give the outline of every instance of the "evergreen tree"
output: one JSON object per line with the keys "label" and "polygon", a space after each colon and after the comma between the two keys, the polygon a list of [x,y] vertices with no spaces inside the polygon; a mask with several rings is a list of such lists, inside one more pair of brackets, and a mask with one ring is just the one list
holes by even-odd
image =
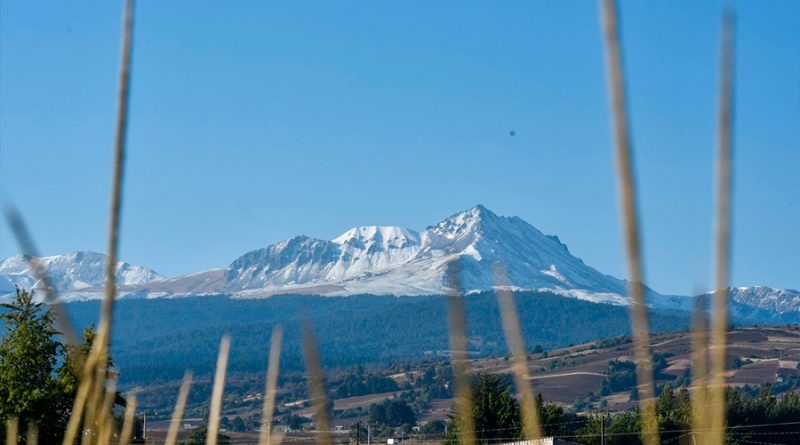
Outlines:
{"label": "evergreen tree", "polygon": [[[491,374],[478,374],[472,384],[473,411],[472,415],[474,419],[476,442],[483,444],[500,442],[504,440],[509,441],[520,437],[521,431],[521,422],[518,402],[513,397],[507,377]],[[457,443],[459,424],[457,415],[454,415],[454,427],[447,439],[447,443]]]}
{"label": "evergreen tree", "polygon": [[48,308],[41,303],[34,302],[32,292],[17,288],[14,300],[9,304],[2,304],[4,312],[0,315],[5,332],[0,343],[0,428],[4,429],[8,418],[17,417],[20,427],[20,442],[24,441],[25,428],[32,423],[38,426],[40,441],[47,443],[58,441],[66,423],[70,406],[70,400],[56,374],[59,358],[63,353],[63,349],[58,341],[54,338],[57,333],[54,323],[54,319]]}
{"label": "evergreen tree", "polygon": [[[78,388],[80,371],[80,357],[85,357],[91,348],[95,333],[90,326],[84,331],[82,344],[66,347],[58,341],[54,318],[48,306],[34,301],[32,292],[17,288],[15,297],[11,303],[1,305],[3,311],[0,315],[3,333],[0,343],[0,437],[5,437],[5,423],[11,418],[17,418],[19,426],[19,443],[25,443],[25,434],[29,425],[36,425],[39,430],[39,443],[60,443],[71,411],[73,400]],[[117,404],[124,404],[124,400],[117,394]]]}
{"label": "evergreen tree", "polygon": [[416,422],[416,416],[410,406],[403,400],[397,400],[387,399],[379,403],[370,405],[369,409],[370,423],[392,427],[398,427],[403,426],[412,427]]}

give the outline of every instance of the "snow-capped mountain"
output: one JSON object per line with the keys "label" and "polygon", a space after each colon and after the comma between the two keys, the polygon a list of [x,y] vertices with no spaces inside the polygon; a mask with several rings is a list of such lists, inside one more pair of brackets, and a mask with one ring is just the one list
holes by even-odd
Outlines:
{"label": "snow-capped mountain", "polygon": [[332,241],[315,239],[304,236],[298,236],[265,248],[250,252],[237,259],[229,266],[226,276],[227,287],[232,290],[255,289],[317,283],[333,284],[351,280],[366,279],[405,264],[417,257],[423,244],[419,233],[398,227],[358,227],[350,230]]}
{"label": "snow-capped mountain", "polygon": [[[225,276],[225,289],[241,296],[258,296],[291,291],[300,292],[309,287],[324,288],[325,293],[339,295],[362,293],[405,295],[446,293],[446,267],[452,260],[460,259],[461,288],[466,291],[489,290],[496,286],[507,286],[517,289],[548,289],[562,294],[591,300],[624,304],[624,282],[599,272],[572,255],[556,236],[547,236],[518,217],[500,217],[481,205],[456,214],[421,232],[398,227],[360,227],[352,229],[331,241],[300,236],[245,254],[230,265]],[[502,282],[496,271],[498,265],[506,268],[506,277]]]}
{"label": "snow-capped mountain", "polygon": [[737,287],[729,288],[729,298],[737,303],[750,307],[756,308],[767,312],[780,314],[793,312],[800,313],[800,291],[789,289],[776,289],[765,286],[751,286],[749,287]]}
{"label": "snow-capped mountain", "polygon": [[[627,304],[625,281],[601,273],[573,255],[557,236],[544,234],[520,218],[499,216],[479,205],[468,210],[455,214],[420,232],[400,227],[369,226],[353,228],[331,241],[299,236],[242,255],[225,268],[212,269],[178,277],[166,278],[147,268],[120,262],[116,265],[119,296],[156,297],[221,294],[244,298],[255,298],[287,293],[333,295],[368,294],[406,296],[447,293],[447,265],[457,260],[461,291],[478,292],[500,287],[516,290],[545,290],[565,296],[597,302],[622,305]],[[60,294],[68,300],[102,297],[105,256],[91,251],[40,258]],[[730,289],[732,314],[747,315],[752,313],[800,316],[800,291],[757,286]],[[19,255],[0,262],[0,298],[13,292],[14,284],[28,288],[39,288],[24,257]],[[655,307],[690,310],[694,307],[694,298],[660,294],[647,288],[648,302]]]}
{"label": "snow-capped mountain", "polygon": [[[40,263],[47,271],[54,287],[63,298],[67,299],[94,298],[101,296],[104,279],[106,259],[106,255],[99,253],[86,251],[53,256],[39,257]],[[40,289],[45,286],[35,278],[30,266],[31,257],[21,255],[17,255],[0,262],[0,295],[12,293],[15,285],[29,289]],[[117,284],[121,286],[134,287],[164,279],[164,277],[150,269],[123,262],[117,262],[115,275]]]}

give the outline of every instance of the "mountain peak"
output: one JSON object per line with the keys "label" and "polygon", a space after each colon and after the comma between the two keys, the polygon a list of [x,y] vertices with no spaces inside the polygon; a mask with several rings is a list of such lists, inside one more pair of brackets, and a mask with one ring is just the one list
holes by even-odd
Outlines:
{"label": "mountain peak", "polygon": [[470,234],[476,234],[484,230],[489,226],[497,225],[503,218],[498,216],[483,205],[479,204],[471,208],[454,214],[430,228],[434,233],[447,239],[453,239],[460,238]]}
{"label": "mountain peak", "polygon": [[72,252],[62,255],[61,256],[70,261],[104,261],[107,257],[105,254],[93,251],[87,251],[80,251]]}
{"label": "mountain peak", "polygon": [[333,240],[331,242],[344,246],[352,246],[360,248],[367,248],[373,246],[379,246],[385,248],[403,248],[412,245],[418,245],[420,241],[420,233],[406,228],[395,226],[363,226],[353,228],[349,230]]}
{"label": "mountain peak", "polygon": [[766,286],[751,286],[747,287],[733,287],[729,288],[729,296],[733,301],[764,310],[777,313],[800,312],[800,292],[793,289],[777,289]]}
{"label": "mountain peak", "polygon": [[500,217],[482,204],[477,204],[471,208],[453,215],[454,216],[463,215],[467,218],[488,219],[495,219]]}
{"label": "mountain peak", "polygon": [[[46,269],[55,288],[62,294],[80,293],[84,292],[88,294],[101,290],[104,284],[107,255],[91,251],[78,251],[59,255],[38,257],[40,264]],[[30,289],[34,289],[43,286],[32,273],[30,266],[31,257],[27,255],[17,255],[0,262],[0,293],[12,290],[14,285]],[[115,270],[117,284],[121,286],[138,286],[165,278],[151,269],[118,261]]]}

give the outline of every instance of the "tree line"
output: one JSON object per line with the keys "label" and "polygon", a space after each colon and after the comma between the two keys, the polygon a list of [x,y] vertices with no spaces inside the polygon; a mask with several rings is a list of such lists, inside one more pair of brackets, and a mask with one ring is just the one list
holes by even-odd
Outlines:
{"label": "tree line", "polygon": [[[796,444],[800,439],[800,391],[792,390],[777,396],[772,385],[765,385],[759,390],[726,388],[727,419],[726,432],[726,444],[743,444],[757,442],[776,444]],[[576,413],[555,404],[545,402],[539,394],[536,400],[544,436],[552,436],[583,444],[636,445],[643,443],[641,435],[641,417],[638,408],[616,413]],[[513,394],[512,387],[508,376],[484,374],[474,377],[471,389],[473,400],[473,417],[477,442],[484,444],[500,443],[523,439],[519,405]],[[660,443],[694,444],[705,431],[692,431],[692,403],[689,391],[686,387],[674,388],[668,384],[662,388],[657,400]],[[446,444],[457,445],[460,428],[458,413],[454,413],[448,435],[444,439]]]}

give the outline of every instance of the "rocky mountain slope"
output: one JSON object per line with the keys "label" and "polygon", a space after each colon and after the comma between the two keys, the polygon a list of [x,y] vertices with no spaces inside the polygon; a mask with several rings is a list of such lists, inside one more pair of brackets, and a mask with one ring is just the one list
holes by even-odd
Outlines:
{"label": "rocky mountain slope", "polygon": [[[225,267],[167,279],[147,268],[120,262],[116,268],[121,297],[164,297],[221,294],[244,298],[256,298],[288,293],[326,295],[349,295],[364,294],[409,296],[447,293],[447,266],[455,262],[459,267],[460,288],[464,292],[479,292],[501,287],[516,290],[544,290],[564,296],[597,302],[621,305],[627,304],[624,281],[598,271],[571,254],[568,248],[555,235],[546,235],[520,218],[499,216],[480,205],[453,215],[422,231],[390,226],[371,226],[352,228],[331,241],[299,236],[244,254]],[[41,258],[52,277],[54,284],[65,299],[93,299],[102,296],[104,255],[89,251]],[[800,314],[800,291],[757,286],[731,289],[732,310],[738,313]],[[30,288],[40,286],[31,275],[26,259],[19,255],[0,262],[0,295],[12,293],[14,285]],[[653,306],[689,310],[694,306],[690,297],[662,295],[648,288],[648,300]]]}
{"label": "rocky mountain slope", "polygon": [[[572,255],[557,237],[545,235],[518,217],[500,217],[481,205],[456,214],[421,232],[398,227],[360,227],[352,229],[331,241],[322,240],[301,236],[243,255],[229,266],[225,277],[225,290],[243,296],[256,296],[295,291],[300,292],[309,287],[323,288],[321,293],[340,295],[363,293],[402,295],[440,294],[446,292],[446,276],[448,263],[459,259],[461,288],[465,292],[488,290],[496,286],[508,286],[518,289],[545,289],[596,301],[624,303],[624,282],[599,272]],[[497,267],[505,268],[505,274],[498,275]]]}
{"label": "rocky mountain slope", "polygon": [[[84,251],[60,255],[41,257],[39,260],[48,273],[53,285],[59,293],[68,296],[101,294],[103,286],[106,260],[106,255],[100,253]],[[31,256],[16,255],[0,262],[0,295],[12,293],[15,285],[21,287],[34,290],[44,287],[42,283],[35,278],[31,268]],[[119,286],[131,288],[148,284],[166,278],[156,272],[148,268],[117,261],[115,276]]]}

